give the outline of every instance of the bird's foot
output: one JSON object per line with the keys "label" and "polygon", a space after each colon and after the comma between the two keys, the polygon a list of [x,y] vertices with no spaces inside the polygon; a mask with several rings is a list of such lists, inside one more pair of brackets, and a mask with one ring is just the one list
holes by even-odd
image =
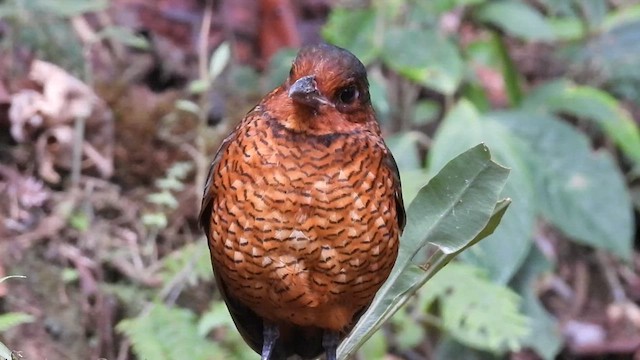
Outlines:
{"label": "bird's foot", "polygon": [[261,356],[261,360],[269,360],[273,351],[275,347],[275,343],[279,336],[279,331],[277,325],[266,322],[263,325],[263,346]]}
{"label": "bird's foot", "polygon": [[325,350],[326,360],[337,360],[337,350],[340,340],[339,333],[332,331],[325,331],[323,335],[322,345]]}

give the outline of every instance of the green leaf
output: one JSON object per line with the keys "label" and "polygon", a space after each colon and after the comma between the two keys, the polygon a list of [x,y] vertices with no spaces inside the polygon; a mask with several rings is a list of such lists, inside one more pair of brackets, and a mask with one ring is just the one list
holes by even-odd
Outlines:
{"label": "green leaf", "polygon": [[289,72],[291,68],[291,65],[297,53],[296,49],[285,48],[278,51],[271,59],[269,63],[267,72],[269,75],[269,86],[271,89],[276,87],[283,83],[287,78]]}
{"label": "green leaf", "polygon": [[194,313],[189,310],[181,308],[173,308],[160,304],[155,304],[149,312],[141,315],[136,318],[123,320],[116,327],[117,331],[126,335],[131,342],[133,351],[139,359],[169,360],[179,360],[183,359],[204,360],[226,359],[231,357],[222,348],[198,334]]}
{"label": "green leaf", "polygon": [[502,196],[511,198],[515,200],[500,226],[492,236],[463,254],[462,259],[488,270],[492,278],[498,282],[505,283],[513,276],[524,260],[529,250],[535,217],[534,198],[534,187],[527,158],[528,148],[506,128],[481,116],[471,103],[462,99],[447,115],[436,133],[429,156],[429,172],[434,173],[444,165],[447,160],[460,153],[471,144],[485,142],[490,146],[496,159],[512,169],[504,190]]}
{"label": "green leaf", "polygon": [[361,348],[358,353],[361,359],[384,359],[387,354],[387,347],[388,349],[387,339],[383,331],[378,331],[373,334],[369,340],[365,342]]}
{"label": "green leaf", "polygon": [[90,224],[90,220],[87,214],[79,212],[75,212],[73,213],[72,213],[68,220],[69,221],[69,225],[75,229],[81,232],[85,231],[89,228]]}
{"label": "green leaf", "polygon": [[606,2],[601,0],[582,0],[574,2],[576,6],[579,7],[581,16],[587,24],[590,31],[596,31],[600,29],[603,22],[608,11]]}
{"label": "green leaf", "polygon": [[348,49],[354,54],[366,65],[372,62],[377,56],[380,51],[374,40],[374,34],[376,34],[376,18],[377,14],[374,8],[362,9],[348,9],[339,7],[332,10],[325,26],[322,30],[323,37],[329,42],[338,46]]}
{"label": "green leaf", "polygon": [[214,81],[221,73],[225,67],[228,63],[231,57],[231,51],[230,46],[228,42],[222,42],[216,49],[212,55],[210,60],[209,67],[208,75],[210,81]]}
{"label": "green leaf", "polygon": [[29,323],[34,321],[34,317],[28,314],[17,312],[11,312],[5,313],[0,315],[0,333],[8,330],[14,327],[25,323]]}
{"label": "green leaf", "polygon": [[428,100],[419,100],[415,105],[413,117],[413,125],[424,125],[428,124],[432,122],[436,119],[439,114],[441,110],[440,105],[436,101]]}
{"label": "green leaf", "polygon": [[640,131],[629,113],[619,105],[618,101],[611,95],[596,88],[585,86],[579,86],[563,80],[558,80],[539,87],[529,94],[523,105],[524,109],[540,110],[566,114],[590,120],[598,124],[607,135],[620,147],[627,157],[640,164]]}
{"label": "green leaf", "polygon": [[[463,6],[467,6],[480,4],[488,0],[437,0],[433,1],[435,9],[440,12],[446,12],[455,10],[455,9]],[[427,3],[429,2],[424,2]]]}
{"label": "green leaf", "polygon": [[203,337],[213,330],[218,328],[225,327],[235,329],[234,323],[224,302],[216,301],[217,302],[212,302],[211,307],[208,311],[203,314],[198,323],[198,334]]}
{"label": "green leaf", "polygon": [[386,125],[391,114],[391,106],[388,97],[386,79],[379,69],[375,69],[369,72],[368,77],[370,88],[370,94],[371,102],[375,110],[377,119],[379,120],[382,126]]}
{"label": "green leaf", "polygon": [[414,348],[424,341],[426,333],[424,326],[420,323],[407,311],[405,306],[401,311],[396,312],[390,321],[394,330],[395,346],[401,350],[405,350]]}
{"label": "green leaf", "polygon": [[127,46],[138,49],[142,50],[146,50],[150,49],[150,45],[148,41],[143,37],[134,33],[131,29],[125,27],[119,26],[109,26],[101,30],[97,35],[98,39],[111,39],[119,42]]}
{"label": "green leaf", "polygon": [[421,168],[420,156],[418,152],[418,138],[423,134],[416,132],[403,132],[386,138],[385,141],[392,153],[400,170],[413,170]]}
{"label": "green leaf", "polygon": [[529,319],[519,312],[520,299],[518,295],[507,287],[495,284],[489,281],[483,269],[457,262],[449,265],[433,277],[428,286],[421,290],[420,307],[425,308],[435,300],[439,301],[443,328],[457,340],[471,347],[496,353],[502,353],[507,350],[516,351],[520,349],[522,341],[529,333]]}
{"label": "green leaf", "polygon": [[403,246],[398,257],[399,263],[403,256],[411,257],[428,242],[435,244],[446,254],[455,252],[462,248],[482,230],[489,219],[508,176],[509,170],[491,161],[488,148],[481,144],[462,154],[445,166],[419,193],[417,197],[410,205],[407,212],[407,222],[415,225],[406,227],[403,236]]}
{"label": "green leaf", "polygon": [[233,359],[242,360],[246,359],[251,360],[255,359],[255,354],[252,349],[248,347],[238,332],[234,323],[224,302],[220,301],[213,301],[209,310],[204,313],[198,322],[198,332],[200,336],[204,337],[214,330],[216,335],[222,334],[222,336],[215,336],[221,340],[221,344],[225,349],[229,349],[233,355]]}
{"label": "green leaf", "polygon": [[199,241],[195,243],[190,243],[182,247],[175,250],[163,258],[160,275],[165,285],[177,277],[178,277],[192,286],[203,280],[211,280],[213,276],[209,250],[208,250],[206,241]]}
{"label": "green leaf", "polygon": [[499,56],[507,95],[512,106],[516,106],[520,105],[523,96],[522,93],[522,87],[520,83],[520,74],[515,64],[510,55],[504,38],[499,33],[495,32],[493,34],[493,40],[497,55]]}
{"label": "green leaf", "polygon": [[411,170],[400,170],[400,176],[402,180],[402,190],[403,198],[405,203],[410,203],[417,195],[420,189],[428,183],[429,177],[429,173],[424,169],[415,169]]}
{"label": "green leaf", "polygon": [[207,91],[209,87],[210,82],[205,79],[197,79],[192,81],[188,84],[187,91],[191,94],[195,94],[193,95],[201,94]]}
{"label": "green leaf", "polygon": [[534,247],[528,256],[521,270],[514,278],[511,285],[523,298],[522,310],[531,319],[531,331],[522,344],[535,350],[544,360],[553,360],[563,347],[563,335],[560,333],[557,321],[552,315],[547,312],[540,302],[537,295],[538,281],[542,274],[552,272],[551,265],[538,249]]}
{"label": "green leaf", "polygon": [[452,42],[433,31],[401,28],[393,28],[385,34],[384,50],[382,54],[384,62],[391,68],[407,78],[418,83],[447,95],[453,94],[459,86],[463,76],[464,65],[457,47]]}
{"label": "green leaf", "polygon": [[640,69],[637,65],[640,61],[640,21],[634,21],[614,28],[606,32],[590,38],[587,43],[582,46],[578,55],[574,57],[574,63],[572,67],[576,72],[591,74],[589,78],[596,78],[599,84],[603,84],[615,94],[640,104]]}
{"label": "green leaf", "polygon": [[40,11],[62,17],[71,17],[81,15],[90,12],[97,12],[106,10],[108,8],[109,4],[107,0],[59,0],[54,2],[46,0],[37,0],[35,6]]}
{"label": "green leaf", "polygon": [[542,15],[525,2],[517,1],[491,1],[479,6],[475,15],[479,20],[493,24],[509,34],[530,41],[550,41],[554,40],[554,35],[553,30]]}
{"label": "green leaf", "polygon": [[[401,246],[396,263],[388,279],[378,292],[372,304],[339,348],[339,357],[343,358],[353,354],[361,344],[402,306],[413,293],[455,256],[494,230],[506,209],[508,202],[496,205],[509,171],[491,161],[489,150],[483,145],[478,145],[454,159],[422,189],[407,211],[407,224],[400,242]],[[411,262],[415,256],[429,242],[438,249],[424,266],[425,270]]]}
{"label": "green leaf", "polygon": [[174,195],[168,190],[163,190],[156,193],[152,193],[146,196],[146,200],[150,203],[158,205],[162,205],[172,209],[178,208],[178,202]]}
{"label": "green leaf", "polygon": [[188,100],[180,99],[182,100],[177,100],[175,104],[176,109],[187,112],[189,112],[195,115],[199,115],[201,109],[199,105],[189,100]]}
{"label": "green leaf", "polygon": [[492,113],[489,117],[506,126],[527,144],[528,151],[533,161],[531,174],[535,177],[536,195],[542,215],[569,236],[581,243],[608,250],[623,259],[631,259],[634,228],[631,201],[622,174],[609,154],[603,151],[592,152],[587,137],[555,117],[517,111],[506,111]]}
{"label": "green leaf", "polygon": [[167,227],[168,221],[167,217],[164,213],[160,212],[153,213],[149,213],[143,214],[141,220],[144,225],[152,228],[163,229]]}
{"label": "green leaf", "polygon": [[630,23],[635,22],[640,22],[640,4],[636,4],[629,6],[623,6],[609,13],[606,17],[603,24],[603,28],[606,30],[610,30],[616,27]]}

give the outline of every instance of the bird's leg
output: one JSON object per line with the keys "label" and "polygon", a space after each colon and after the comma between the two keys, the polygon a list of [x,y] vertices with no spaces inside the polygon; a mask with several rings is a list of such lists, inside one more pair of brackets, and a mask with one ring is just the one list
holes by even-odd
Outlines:
{"label": "bird's leg", "polygon": [[337,360],[337,350],[340,340],[338,332],[332,331],[325,331],[323,334],[322,345],[325,350],[326,360]]}
{"label": "bird's leg", "polygon": [[263,346],[261,356],[261,360],[270,360],[271,355],[275,346],[276,341],[279,336],[279,331],[277,325],[265,321],[263,324]]}

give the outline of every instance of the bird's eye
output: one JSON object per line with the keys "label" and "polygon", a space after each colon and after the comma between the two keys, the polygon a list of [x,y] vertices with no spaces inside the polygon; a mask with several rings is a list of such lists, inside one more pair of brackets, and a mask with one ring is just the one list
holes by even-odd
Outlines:
{"label": "bird's eye", "polygon": [[346,104],[350,104],[354,102],[357,98],[359,94],[357,89],[355,85],[351,85],[342,89],[341,89],[338,96],[341,103]]}

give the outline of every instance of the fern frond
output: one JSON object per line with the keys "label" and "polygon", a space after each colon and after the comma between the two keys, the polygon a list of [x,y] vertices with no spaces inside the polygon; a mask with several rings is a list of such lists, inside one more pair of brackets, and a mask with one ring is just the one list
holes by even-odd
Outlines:
{"label": "fern frond", "polygon": [[520,299],[517,293],[507,287],[493,283],[488,279],[484,270],[467,264],[457,262],[450,264],[435,276],[424,288],[421,292],[419,301],[421,309],[425,309],[432,303],[437,300],[440,305],[441,326],[457,340],[464,344],[479,349],[499,353],[509,350],[518,350],[523,340],[528,334],[530,330],[528,318],[519,311]]}
{"label": "fern frond", "polygon": [[167,360],[180,360],[184,359],[197,360],[220,360],[229,358],[229,355],[221,347],[198,334],[195,314],[189,310],[182,308],[174,308],[161,304],[155,304],[150,311],[136,318],[123,320],[117,326],[117,330],[126,335],[131,342],[134,353],[140,359]]}

